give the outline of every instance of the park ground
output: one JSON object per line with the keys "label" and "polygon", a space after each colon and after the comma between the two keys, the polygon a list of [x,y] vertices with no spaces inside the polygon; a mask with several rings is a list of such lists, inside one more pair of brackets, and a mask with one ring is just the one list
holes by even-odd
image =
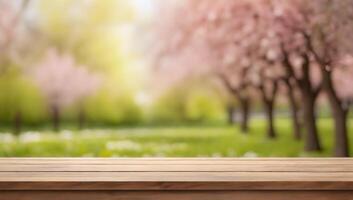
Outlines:
{"label": "park ground", "polygon": [[[0,157],[308,157],[312,156],[319,157],[328,157],[332,155],[332,146],[333,140],[332,121],[328,119],[320,119],[318,124],[320,129],[321,139],[324,147],[324,151],[320,153],[307,153],[303,151],[303,143],[293,140],[290,121],[286,119],[279,119],[277,122],[278,139],[274,140],[265,139],[265,122],[262,120],[253,120],[251,124],[251,131],[247,134],[242,134],[236,126],[212,126],[172,127],[164,128],[164,127],[101,129],[87,129],[79,131],[62,130],[58,133],[54,133],[49,131],[25,131],[18,137],[4,131],[0,134]],[[353,130],[352,122],[349,129]]]}

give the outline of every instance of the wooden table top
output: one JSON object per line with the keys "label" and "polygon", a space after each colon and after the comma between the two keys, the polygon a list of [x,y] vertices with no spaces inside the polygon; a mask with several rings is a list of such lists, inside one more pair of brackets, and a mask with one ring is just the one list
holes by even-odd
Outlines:
{"label": "wooden table top", "polygon": [[190,159],[184,158],[128,158],[116,159],[94,158],[0,158],[0,190],[353,190],[353,159],[341,159],[337,158],[321,159],[300,158],[294,159],[275,158],[265,159],[239,159],[217,158],[213,159],[203,158]]}

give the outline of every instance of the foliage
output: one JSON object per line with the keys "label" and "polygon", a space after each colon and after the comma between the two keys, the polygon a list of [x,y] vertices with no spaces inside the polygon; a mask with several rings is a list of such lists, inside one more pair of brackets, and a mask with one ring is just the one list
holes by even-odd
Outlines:
{"label": "foliage", "polygon": [[180,124],[185,123],[192,124],[213,123],[223,121],[225,117],[224,110],[223,102],[221,98],[217,96],[217,94],[214,90],[210,90],[204,87],[198,86],[190,87],[190,85],[183,85],[181,86],[177,86],[169,90],[158,97],[151,109],[150,112],[152,123],[165,124]]}
{"label": "foliage", "polygon": [[12,68],[4,74],[0,77],[0,117],[2,124],[6,124],[12,122],[15,112],[19,111],[23,113],[23,120],[27,125],[34,124],[39,124],[45,122],[46,113],[45,115],[46,108],[42,106],[44,105],[44,100],[39,91],[33,82],[29,80],[20,73],[18,69]]}

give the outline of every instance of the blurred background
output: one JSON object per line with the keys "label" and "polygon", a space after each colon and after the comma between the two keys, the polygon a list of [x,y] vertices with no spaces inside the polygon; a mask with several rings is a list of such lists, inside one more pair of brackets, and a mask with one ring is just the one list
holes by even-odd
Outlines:
{"label": "blurred background", "polygon": [[220,0],[181,1],[137,0],[0,0],[0,157],[7,157],[265,157],[350,156],[352,125],[349,111],[353,95],[352,82],[353,75],[350,39],[353,4],[348,0],[330,4],[315,0],[309,5],[299,0],[278,1],[274,0],[240,1]]}

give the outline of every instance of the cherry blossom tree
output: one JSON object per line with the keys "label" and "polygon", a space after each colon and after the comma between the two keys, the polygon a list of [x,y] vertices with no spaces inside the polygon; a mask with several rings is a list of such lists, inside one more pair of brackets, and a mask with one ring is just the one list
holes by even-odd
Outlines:
{"label": "cherry blossom tree", "polygon": [[352,45],[348,41],[350,40],[353,24],[352,20],[353,14],[353,1],[342,0],[344,1],[316,1],[312,2],[317,18],[312,19],[312,32],[306,33],[304,34],[309,49],[316,61],[319,65],[321,73],[324,91],[328,98],[333,115],[335,127],[335,156],[345,157],[350,155],[349,151],[347,121],[350,97],[352,92],[345,91],[346,95],[340,92],[342,86],[335,83],[334,75],[342,75],[341,79],[345,78],[353,84],[352,77],[343,76],[342,71],[348,72],[346,73],[350,75],[352,65],[348,66],[344,66],[344,61],[347,56],[350,57],[352,54]]}
{"label": "cherry blossom tree", "polygon": [[[350,72],[346,62],[352,51],[352,46],[348,38],[352,30],[352,18],[353,2],[349,0],[338,1],[320,0],[307,1],[303,0],[293,0],[283,1],[279,0],[233,1],[222,0],[216,1],[204,0],[202,1],[178,1],[177,6],[173,5],[173,9],[165,9],[165,16],[157,26],[159,31],[156,56],[159,64],[183,70],[185,74],[199,73],[200,69],[219,76],[225,85],[239,100],[248,103],[249,88],[257,88],[258,94],[262,97],[269,122],[269,137],[276,137],[273,125],[273,108],[280,84],[286,87],[293,118],[294,135],[297,139],[301,138],[301,131],[298,114],[298,103],[296,98],[300,97],[305,129],[305,150],[310,151],[318,151],[322,149],[319,138],[316,122],[316,102],[321,91],[325,91],[331,106],[336,129],[335,156],[348,156],[347,126],[346,125],[350,92],[337,86],[337,82],[344,81],[336,76],[348,77],[342,75],[342,71]],[[349,83],[350,78],[346,78],[344,83]]]}
{"label": "cherry blossom tree", "polygon": [[[199,67],[212,74],[216,74],[224,84],[224,85],[237,99],[241,106],[242,114],[242,130],[247,131],[248,127],[249,105],[251,96],[250,92],[254,87],[258,89],[263,100],[269,123],[268,134],[270,138],[276,137],[274,126],[274,105],[276,96],[278,89],[279,77],[272,75],[277,74],[277,63],[271,57],[273,54],[272,46],[267,41],[271,34],[267,29],[268,23],[267,19],[271,10],[265,10],[268,12],[261,12],[261,6],[267,6],[268,1],[234,1],[230,2],[225,0],[215,1],[185,1],[176,10],[168,11],[169,15],[162,20],[162,24],[157,26],[160,33],[157,38],[161,41],[157,44],[163,48],[158,49],[157,58],[161,58],[165,60],[166,57],[172,61],[167,64],[177,65],[179,70],[182,66],[195,73],[200,73]],[[182,19],[179,17],[181,13],[187,13]],[[176,62],[181,57],[184,62]]]}
{"label": "cherry blossom tree", "polygon": [[[67,106],[77,103],[81,104],[84,98],[94,93],[98,89],[100,82],[99,78],[95,75],[87,71],[87,68],[78,65],[75,61],[73,57],[67,54],[61,54],[55,49],[49,49],[45,57],[34,70],[33,76],[37,84],[47,99],[52,118],[54,130],[58,131],[60,128],[60,118],[61,110]],[[80,115],[80,125],[81,127],[84,119],[83,111],[81,108]]]}
{"label": "cherry blossom tree", "polygon": [[[321,84],[316,64],[313,60],[308,48],[306,46],[304,37],[299,30],[306,29],[306,25],[307,21],[304,13],[309,14],[311,10],[299,1],[295,0],[291,1],[276,1],[272,1],[274,18],[272,18],[273,22],[271,27],[275,30],[276,37],[275,38],[278,42],[279,48],[280,46],[282,65],[285,71],[285,83],[289,91],[289,96],[292,107],[295,106],[294,101],[293,88],[298,88],[300,95],[302,105],[305,130],[305,150],[310,151],[319,151],[321,149],[316,122],[315,109],[316,102],[321,90]],[[293,123],[298,123],[298,120],[294,119]],[[292,111],[294,117],[296,111]],[[306,12],[298,12],[302,11]]]}
{"label": "cherry blossom tree", "polygon": [[[313,88],[308,84],[310,79],[314,80],[318,78],[308,76],[310,71],[316,70],[315,74],[320,74],[322,81],[322,86],[329,100],[332,110],[335,123],[335,156],[345,156],[349,155],[348,147],[347,120],[348,108],[344,99],[341,99],[338,93],[339,89],[335,86],[333,78],[335,71],[340,70],[341,66],[340,61],[346,56],[351,54],[351,47],[349,42],[349,35],[351,32],[352,24],[351,24],[353,1],[325,1],[315,0],[310,2],[298,0],[282,2],[278,11],[280,20],[286,31],[292,32],[292,34],[285,34],[298,38],[301,49],[301,58],[309,64],[303,68],[302,73],[303,80],[299,82],[303,91],[309,91],[303,94],[304,103],[307,108],[306,111],[313,107],[308,105],[313,105],[313,100],[317,97],[319,88],[315,89],[313,94],[308,88]],[[319,149],[311,147],[320,147],[312,143],[307,143],[307,148],[311,150]],[[305,114],[306,120],[309,120],[308,115],[314,113],[311,111]],[[314,131],[313,129],[307,126],[307,129]],[[307,136],[314,135],[309,132]],[[309,96],[309,104],[306,103],[308,99]],[[287,60],[287,66],[289,65]],[[311,93],[314,95],[308,95]]]}
{"label": "cherry blossom tree", "polygon": [[[245,36],[253,31],[254,26],[249,26],[241,20],[234,21],[228,20],[237,17],[242,19],[247,18],[251,18],[254,14],[249,2],[243,1],[233,1],[231,2],[223,0],[217,1],[206,0],[204,1],[180,1],[175,5],[163,7],[164,12],[166,12],[165,18],[158,20],[156,39],[158,40],[155,57],[160,68],[172,70],[184,71],[184,73],[171,73],[173,74],[188,75],[193,74],[208,73],[218,76],[225,86],[237,99],[240,105],[242,113],[242,123],[241,127],[245,133],[248,129],[248,123],[250,100],[250,90],[249,69],[251,64],[248,56],[250,48],[239,48],[240,45],[250,46],[247,40],[242,40]],[[243,34],[231,34],[237,30]],[[180,13],[184,13],[184,17],[180,18]]]}

